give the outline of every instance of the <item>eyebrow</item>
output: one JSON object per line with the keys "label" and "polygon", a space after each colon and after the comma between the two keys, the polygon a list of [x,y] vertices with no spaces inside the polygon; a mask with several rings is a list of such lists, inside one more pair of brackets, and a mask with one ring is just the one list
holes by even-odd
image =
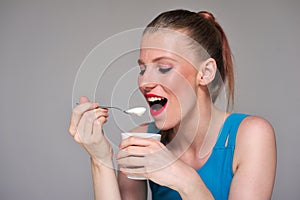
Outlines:
{"label": "eyebrow", "polygon": [[[162,57],[158,57],[153,60],[152,63],[157,62],[161,60],[167,59],[168,60],[175,61],[173,62],[178,62],[178,61],[172,58],[163,56]],[[142,59],[138,59],[138,61],[137,61],[139,65],[144,65],[145,63]]]}

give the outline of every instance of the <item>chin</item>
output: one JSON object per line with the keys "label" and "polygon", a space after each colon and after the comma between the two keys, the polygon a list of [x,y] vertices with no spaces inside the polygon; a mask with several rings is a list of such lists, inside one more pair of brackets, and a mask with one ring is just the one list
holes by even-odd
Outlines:
{"label": "chin", "polygon": [[156,126],[159,130],[161,130],[165,131],[171,129],[175,127],[177,123],[171,122],[166,120],[166,118],[162,119],[155,119],[154,117],[154,121]]}

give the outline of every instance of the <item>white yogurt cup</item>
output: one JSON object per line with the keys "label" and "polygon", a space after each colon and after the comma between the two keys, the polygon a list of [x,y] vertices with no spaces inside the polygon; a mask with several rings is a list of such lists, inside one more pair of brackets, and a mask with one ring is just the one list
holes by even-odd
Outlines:
{"label": "white yogurt cup", "polygon": [[[127,138],[132,136],[137,137],[145,138],[149,138],[159,141],[161,140],[161,135],[156,133],[143,133],[127,132],[123,132],[122,134],[121,132],[122,140],[127,139]],[[130,179],[139,180],[146,180],[146,178],[137,176],[126,176]]]}

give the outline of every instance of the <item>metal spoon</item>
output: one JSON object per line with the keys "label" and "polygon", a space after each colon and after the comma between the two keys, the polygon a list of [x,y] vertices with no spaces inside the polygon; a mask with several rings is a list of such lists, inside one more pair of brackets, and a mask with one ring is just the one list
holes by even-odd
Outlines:
{"label": "metal spoon", "polygon": [[[138,116],[142,116],[145,113],[146,109],[145,107],[135,107],[125,110],[122,109],[118,107],[112,106],[103,106],[101,105],[96,108],[112,109],[115,109],[120,111],[126,114],[132,115],[133,114]],[[79,103],[75,103],[78,105],[79,105]]]}

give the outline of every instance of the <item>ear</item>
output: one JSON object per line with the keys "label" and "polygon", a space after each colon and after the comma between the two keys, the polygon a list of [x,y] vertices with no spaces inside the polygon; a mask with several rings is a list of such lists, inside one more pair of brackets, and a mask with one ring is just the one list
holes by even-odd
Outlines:
{"label": "ear", "polygon": [[214,80],[217,69],[217,66],[215,60],[212,58],[210,58],[201,63],[198,73],[197,78],[198,85],[202,85],[203,86],[207,85],[213,81]]}

